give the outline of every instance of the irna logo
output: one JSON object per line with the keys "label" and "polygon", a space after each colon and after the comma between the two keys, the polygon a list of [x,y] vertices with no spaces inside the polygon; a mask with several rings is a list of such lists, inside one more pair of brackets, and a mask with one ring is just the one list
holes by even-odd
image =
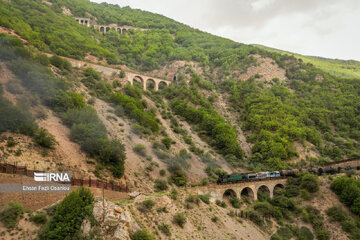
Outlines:
{"label": "irna logo", "polygon": [[69,173],[64,172],[54,173],[40,173],[34,172],[34,180],[40,182],[70,182],[71,180],[71,174]]}

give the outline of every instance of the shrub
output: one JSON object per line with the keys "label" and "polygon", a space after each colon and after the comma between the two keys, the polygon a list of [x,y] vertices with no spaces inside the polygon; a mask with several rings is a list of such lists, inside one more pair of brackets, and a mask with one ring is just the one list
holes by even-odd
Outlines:
{"label": "shrub", "polygon": [[151,210],[152,208],[155,204],[155,202],[153,200],[149,199],[148,200],[144,200],[141,204],[142,206],[146,208],[146,210]]}
{"label": "shrub", "polygon": [[72,238],[80,228],[83,221],[86,217],[92,216],[92,204],[94,199],[92,194],[89,189],[81,188],[76,191],[74,191],[67,195],[57,206],[56,211],[54,215],[44,226],[39,236],[40,239],[53,240],[68,239],[72,239]]}
{"label": "shrub", "polygon": [[311,196],[309,192],[305,189],[301,189],[300,192],[300,197],[304,200],[310,200]]}
{"label": "shrub", "polygon": [[156,181],[155,179],[155,183],[154,187],[156,191],[164,191],[168,189],[167,183],[166,181],[161,179],[157,179]]}
{"label": "shrub", "polygon": [[301,178],[301,182],[300,187],[307,190],[311,193],[317,192],[319,189],[319,181],[316,175],[308,173],[305,173]]}
{"label": "shrub", "polygon": [[16,144],[16,142],[13,137],[9,137],[7,138],[7,142],[6,146],[10,148],[15,146]]}
{"label": "shrub", "polygon": [[248,214],[249,219],[257,225],[260,226],[262,226],[264,222],[263,223],[263,219],[262,216],[258,213],[254,211],[249,211]]}
{"label": "shrub", "polygon": [[216,216],[214,216],[211,218],[212,222],[216,222],[220,219]]}
{"label": "shrub", "polygon": [[162,143],[164,144],[167,149],[170,149],[171,145],[173,142],[173,140],[171,138],[167,137],[162,139]]}
{"label": "shrub", "polygon": [[299,231],[299,233],[298,240],[312,240],[314,239],[314,235],[312,233],[307,227],[303,226],[302,226]]}
{"label": "shrub", "polygon": [[210,204],[210,195],[208,194],[204,194],[206,195],[198,195],[198,196],[200,199],[201,200],[205,203],[208,204]]}
{"label": "shrub", "polygon": [[162,231],[165,235],[170,236],[171,236],[170,226],[166,224],[162,224],[158,226],[158,229]]}
{"label": "shrub", "polygon": [[52,55],[54,56],[50,57],[50,63],[54,66],[62,70],[66,70],[70,71],[72,68],[71,63],[68,61],[56,55]]}
{"label": "shrub", "polygon": [[240,208],[241,204],[240,200],[238,198],[234,197],[230,199],[230,202],[234,208]]}
{"label": "shrub", "polygon": [[176,189],[172,189],[170,193],[170,197],[174,200],[176,200],[178,196],[178,191]]}
{"label": "shrub", "polygon": [[326,240],[330,239],[330,232],[326,230],[317,230],[315,233],[318,240]]}
{"label": "shrub", "polygon": [[130,238],[133,240],[155,240],[155,237],[151,234],[145,229],[141,230],[140,230],[130,235]]}
{"label": "shrub", "polygon": [[178,166],[174,165],[170,165],[169,168],[170,173],[171,171],[171,175],[169,177],[169,183],[173,183],[178,186],[182,186],[186,185],[186,178],[185,174],[182,169]]}
{"label": "shrub", "polygon": [[329,217],[330,217],[330,221],[336,221],[341,222],[345,220],[346,218],[346,214],[338,207],[332,207],[328,209],[327,210],[326,212]]}
{"label": "shrub", "polygon": [[47,220],[47,218],[45,214],[43,213],[39,213],[30,217],[30,221],[32,221],[38,224],[44,224]]}
{"label": "shrub", "polygon": [[13,229],[16,226],[17,222],[19,216],[24,213],[24,209],[22,205],[19,203],[13,202],[9,202],[1,209],[0,216],[0,220],[4,225],[5,227],[9,229]]}
{"label": "shrub", "polygon": [[216,200],[216,204],[221,207],[224,208],[226,208],[227,205],[226,204],[224,201]]}
{"label": "shrub", "polygon": [[159,172],[160,176],[165,176],[166,175],[166,171],[163,169],[162,168]]}
{"label": "shrub", "polygon": [[182,228],[183,228],[183,227],[186,222],[186,215],[185,217],[184,213],[176,213],[173,217],[173,221]]}
{"label": "shrub", "polygon": [[119,76],[120,78],[124,78],[126,76],[125,71],[121,70],[119,74]]}
{"label": "shrub", "polygon": [[133,148],[134,152],[141,156],[144,156],[145,158],[146,154],[146,149],[145,145],[141,144],[136,144]]}
{"label": "shrub", "polygon": [[40,128],[36,133],[35,137],[34,138],[35,142],[41,146],[45,147],[46,148],[53,148],[53,147],[56,143],[54,136],[49,133],[46,129],[42,128]]}

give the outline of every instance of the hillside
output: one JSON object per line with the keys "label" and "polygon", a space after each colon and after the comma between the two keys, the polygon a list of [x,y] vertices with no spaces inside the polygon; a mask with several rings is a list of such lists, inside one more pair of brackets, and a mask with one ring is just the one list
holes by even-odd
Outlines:
{"label": "hillside", "polygon": [[[0,1],[0,161],[40,171],[70,171],[73,177],[80,179],[101,179],[111,184],[125,185],[133,199],[128,198],[127,194],[108,191],[105,196],[111,209],[109,221],[94,221],[96,205],[102,189],[90,188],[95,197],[95,202],[88,191],[81,189],[66,196],[40,196],[36,204],[32,201],[37,195],[19,200],[16,194],[1,198],[0,222],[6,209],[21,209],[16,205],[6,205],[9,200],[19,201],[27,208],[43,212],[51,203],[64,198],[59,208],[43,216],[44,228],[23,221],[19,223],[25,230],[1,227],[0,238],[9,239],[11,234],[22,234],[25,240],[32,228],[43,239],[58,239],[68,236],[72,239],[85,232],[83,224],[89,224],[95,235],[108,239],[112,233],[126,234],[123,239],[129,239],[129,234],[144,228],[161,239],[270,239],[287,239],[286,234],[300,240],[301,230],[320,239],[330,239],[330,233],[335,240],[345,235],[340,226],[316,216],[318,209],[324,215],[327,208],[341,204],[329,188],[330,181],[322,177],[320,190],[308,189],[307,186],[320,185],[315,175],[299,174],[273,199],[261,197],[255,202],[241,196],[241,200],[224,194],[223,202],[216,202],[209,196],[196,193],[197,186],[214,186],[219,176],[229,173],[271,171],[299,168],[309,168],[360,156],[360,79],[344,78],[289,55],[256,46],[245,45],[205,33],[157,14],[109,4],[98,4],[85,0],[14,0]],[[24,182],[23,176],[1,174],[1,182]],[[122,225],[122,213],[125,208],[127,222],[131,216],[138,226],[130,231],[131,227]],[[61,214],[71,218],[73,213],[78,221],[63,231],[57,228],[67,223]],[[173,219],[175,213],[184,213],[188,221],[183,227],[175,221],[183,221],[183,216]],[[90,19],[89,26],[79,24],[74,17]],[[248,213],[247,217],[236,216],[242,210]],[[128,29],[124,33],[118,32],[117,27]],[[123,208],[113,216],[115,207]],[[333,200],[323,201],[323,194]],[[315,221],[325,221],[320,227]],[[24,212],[26,220],[32,215]],[[307,228],[296,228],[295,223]],[[117,226],[108,226],[114,220]],[[109,227],[116,232],[104,231]],[[70,208],[72,203],[80,208]],[[165,233],[171,228],[171,236]]]}
{"label": "hillside", "polygon": [[253,44],[253,46],[263,49],[267,51],[274,52],[281,54],[293,55],[297,58],[302,60],[306,63],[310,63],[328,73],[336,76],[348,78],[360,78],[360,61],[350,60],[332,59],[328,58],[313,56],[306,56],[299,54],[289,52],[257,44]]}

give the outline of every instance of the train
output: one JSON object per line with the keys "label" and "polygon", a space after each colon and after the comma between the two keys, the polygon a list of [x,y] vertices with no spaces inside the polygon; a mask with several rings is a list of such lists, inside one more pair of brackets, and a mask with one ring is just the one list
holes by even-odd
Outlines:
{"label": "train", "polygon": [[331,166],[320,167],[318,168],[296,169],[285,170],[275,171],[267,171],[252,173],[243,173],[237,174],[223,175],[219,176],[218,181],[217,179],[217,184],[229,184],[234,183],[254,181],[258,181],[268,179],[280,178],[291,177],[295,177],[299,171],[306,171],[315,174],[319,175],[326,174],[331,174],[340,173],[341,170],[348,170],[354,168],[360,171],[360,166],[352,167],[349,164],[348,166],[335,168]]}
{"label": "train", "polygon": [[264,172],[250,173],[232,174],[219,176],[218,181],[217,179],[217,184],[222,184],[237,183],[241,182],[254,181],[267,179],[280,178],[282,177],[280,171],[262,171]]}

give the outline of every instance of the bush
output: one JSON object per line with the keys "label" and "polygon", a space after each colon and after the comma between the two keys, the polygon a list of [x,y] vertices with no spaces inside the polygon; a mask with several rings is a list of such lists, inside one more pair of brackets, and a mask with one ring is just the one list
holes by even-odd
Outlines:
{"label": "bush", "polygon": [[341,222],[345,220],[346,218],[346,214],[338,207],[332,207],[328,209],[327,208],[326,214],[330,217],[330,221],[334,222],[335,221]]}
{"label": "bush", "polygon": [[309,192],[305,189],[301,189],[300,192],[300,197],[304,200],[310,200],[311,198],[311,196]]}
{"label": "bush", "polygon": [[312,240],[314,239],[314,235],[312,233],[307,227],[303,226],[302,226],[299,231],[299,235],[298,240]]}
{"label": "bush", "polygon": [[205,203],[208,204],[210,204],[210,195],[208,194],[204,195],[198,195],[198,196],[200,199],[201,200]]}
{"label": "bush", "polygon": [[166,171],[163,169],[162,168],[159,172],[160,176],[165,176],[166,175]]}
{"label": "bush", "polygon": [[146,155],[146,149],[145,145],[141,144],[136,144],[133,148],[134,152],[141,156],[145,157]]}
{"label": "bush", "polygon": [[170,236],[171,236],[170,226],[166,224],[162,224],[158,226],[158,229],[162,231],[165,235]]}
{"label": "bush", "polygon": [[24,209],[22,205],[19,203],[13,202],[9,202],[1,209],[0,216],[0,220],[4,225],[5,227],[9,229],[13,229],[16,226],[17,222],[19,216],[24,213]]}
{"label": "bush", "polygon": [[35,142],[41,146],[45,147],[46,148],[53,148],[53,147],[56,143],[56,141],[53,135],[50,134],[46,129],[42,128],[40,128],[36,133],[35,137],[34,138]]}
{"label": "bush", "polygon": [[211,219],[212,222],[216,222],[220,219],[216,216],[213,216]]}
{"label": "bush", "polygon": [[125,71],[121,70],[119,74],[120,79],[121,78],[124,78],[126,75]]}
{"label": "bush", "polygon": [[171,146],[172,142],[173,144],[173,140],[171,138],[167,137],[162,139],[162,142],[168,150],[169,148],[170,150]]}
{"label": "bush", "polygon": [[174,200],[176,200],[178,196],[178,191],[176,189],[172,189],[170,193],[170,197]]}
{"label": "bush", "polygon": [[184,213],[176,213],[173,217],[173,221],[182,228],[183,228],[183,227],[186,222],[186,215],[185,217]]}
{"label": "bush", "polygon": [[166,181],[161,179],[157,179],[156,181],[155,179],[155,183],[154,187],[156,191],[164,191],[168,189],[167,183]]}
{"label": "bush", "polygon": [[230,199],[230,202],[234,208],[240,208],[241,206],[241,202],[238,198],[234,197]]}
{"label": "bush", "polygon": [[221,207],[224,208],[226,208],[227,205],[226,204],[224,201],[216,200],[216,204]]}
{"label": "bush", "polygon": [[316,236],[318,240],[326,240],[330,239],[330,232],[326,230],[318,230],[314,233],[316,233]]}
{"label": "bush", "polygon": [[153,200],[149,199],[148,200],[144,200],[141,204],[142,206],[146,208],[146,210],[151,210],[155,204],[155,202]]}
{"label": "bush", "polygon": [[94,199],[92,194],[89,190],[82,187],[76,191],[74,191],[67,195],[58,205],[56,209],[56,213],[54,215],[44,226],[39,236],[40,239],[53,240],[72,239],[72,238],[80,228],[83,221],[86,217],[92,216],[92,204]]}
{"label": "bush", "polygon": [[155,240],[155,238],[152,234],[148,233],[149,232],[145,229],[141,230],[140,230],[130,235],[130,238],[133,240]]}
{"label": "bush", "polygon": [[54,66],[62,70],[66,70],[71,71],[72,67],[71,63],[68,61],[56,55],[52,55],[54,56],[50,57],[50,63]]}
{"label": "bush", "polygon": [[317,192],[319,189],[319,181],[317,176],[313,174],[307,173],[306,173],[302,176],[301,177],[301,182],[300,187],[304,189],[305,189],[311,193]]}
{"label": "bush", "polygon": [[187,181],[186,182],[186,178],[185,174],[182,169],[178,166],[171,166],[170,164],[169,169],[170,173],[171,171],[171,175],[169,177],[169,183],[173,183],[178,186],[185,186]]}
{"label": "bush", "polygon": [[47,218],[45,214],[43,213],[39,213],[30,217],[30,221],[32,221],[38,224],[44,224],[47,220]]}

